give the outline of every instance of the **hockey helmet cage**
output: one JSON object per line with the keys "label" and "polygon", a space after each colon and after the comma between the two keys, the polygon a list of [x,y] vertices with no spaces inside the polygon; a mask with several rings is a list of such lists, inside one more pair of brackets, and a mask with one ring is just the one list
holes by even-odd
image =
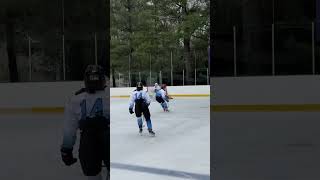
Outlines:
{"label": "hockey helmet cage", "polygon": [[85,71],[84,80],[85,85],[86,89],[89,93],[93,93],[98,90],[102,90],[105,88],[106,80],[106,79],[103,68],[101,66],[97,65],[88,65]]}
{"label": "hockey helmet cage", "polygon": [[136,89],[137,87],[137,91],[139,91],[143,90],[143,86],[142,82],[137,82]]}

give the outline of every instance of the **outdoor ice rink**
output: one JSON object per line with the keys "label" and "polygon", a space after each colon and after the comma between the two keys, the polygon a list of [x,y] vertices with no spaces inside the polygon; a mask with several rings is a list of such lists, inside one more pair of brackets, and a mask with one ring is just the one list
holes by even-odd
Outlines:
{"label": "outdoor ice rink", "polygon": [[150,106],[151,117],[156,137],[149,137],[146,128],[142,137],[138,133],[138,128],[135,115],[130,115],[128,111],[128,98],[111,98],[111,160],[112,164],[111,169],[111,179],[119,180],[126,179],[140,180],[142,179],[165,180],[193,179],[206,180],[210,180],[210,102],[209,97],[197,98],[176,98],[170,101],[169,108],[172,111],[168,113],[163,112],[160,105],[154,100]]}
{"label": "outdoor ice rink", "polygon": [[[111,172],[111,178],[116,180],[129,179],[143,179],[152,178],[156,180],[165,179],[173,180],[186,179],[208,179],[210,165],[213,171],[211,175],[215,179],[262,180],[282,180],[286,179],[295,180],[318,180],[320,165],[320,131],[319,112],[226,112],[211,112],[211,144],[212,156],[209,155],[209,118],[208,100],[204,98],[182,99],[177,98],[169,104],[173,112],[163,113],[156,102],[151,105],[152,120],[157,137],[138,136],[134,115],[128,115],[127,99],[111,99],[112,104],[111,109],[111,159],[112,163]],[[0,158],[1,162],[0,179],[45,180],[85,180],[82,174],[79,163],[71,167],[65,167],[61,161],[59,152],[62,134],[62,114],[0,114]],[[208,163],[211,157],[212,164]],[[191,106],[195,109],[187,109]],[[74,153],[77,157],[77,149]]]}
{"label": "outdoor ice rink", "polygon": [[[209,98],[204,98],[178,99],[178,98],[169,103],[173,112],[167,113],[163,113],[160,108],[160,105],[154,102],[151,105],[151,110],[154,129],[157,134],[156,137],[139,136],[135,116],[128,113],[128,99],[111,99],[111,159],[112,163],[111,170],[111,179],[117,180],[134,179],[172,180],[189,179],[209,180],[210,156],[210,147]],[[60,146],[62,138],[63,118],[63,113],[51,114],[28,114],[0,113],[0,180],[16,179],[27,180],[87,180],[82,174],[79,161],[73,166],[67,168],[62,162],[60,156]],[[74,152],[75,156],[78,157],[78,140]]]}

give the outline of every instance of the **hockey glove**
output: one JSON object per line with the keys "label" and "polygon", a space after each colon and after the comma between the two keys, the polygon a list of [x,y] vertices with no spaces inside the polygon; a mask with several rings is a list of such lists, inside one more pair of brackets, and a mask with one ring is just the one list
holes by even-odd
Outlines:
{"label": "hockey glove", "polygon": [[135,113],[134,112],[132,108],[129,108],[129,113],[131,114]]}
{"label": "hockey glove", "polygon": [[73,152],[72,154],[73,149],[61,148],[61,153],[62,161],[66,164],[64,165],[70,166],[77,162],[77,159],[73,157]]}

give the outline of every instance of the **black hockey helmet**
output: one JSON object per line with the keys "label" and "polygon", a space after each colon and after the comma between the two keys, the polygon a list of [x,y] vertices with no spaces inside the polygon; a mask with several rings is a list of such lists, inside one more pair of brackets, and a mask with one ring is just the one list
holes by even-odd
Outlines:
{"label": "black hockey helmet", "polygon": [[139,91],[143,90],[143,83],[141,82],[137,82],[136,89],[137,87],[137,91]]}
{"label": "black hockey helmet", "polygon": [[85,71],[84,80],[85,85],[86,89],[89,93],[93,93],[98,90],[102,90],[104,89],[106,84],[106,80],[103,68],[101,66],[97,65],[88,65]]}

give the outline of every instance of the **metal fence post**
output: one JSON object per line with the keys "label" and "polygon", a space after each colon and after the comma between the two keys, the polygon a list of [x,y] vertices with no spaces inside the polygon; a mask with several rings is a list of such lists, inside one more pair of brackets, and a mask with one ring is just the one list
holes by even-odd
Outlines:
{"label": "metal fence post", "polygon": [[274,77],[275,73],[275,46],[274,48],[275,42],[275,38],[274,40],[275,36],[275,26],[276,25],[272,24],[272,74]]}
{"label": "metal fence post", "polygon": [[65,54],[65,37],[63,33],[62,38],[62,42],[63,40],[62,47],[63,45],[62,49],[63,48],[62,52],[63,50],[62,54],[63,52],[63,80],[66,80],[66,69]]}
{"label": "metal fence post", "polygon": [[63,67],[63,80],[66,80],[66,69],[65,54],[65,36],[64,32],[65,24],[65,19],[64,0],[62,0],[62,51]]}
{"label": "metal fence post", "polygon": [[197,69],[195,69],[195,85],[197,85]]}
{"label": "metal fence post", "polygon": [[128,82],[130,88],[131,86],[131,54],[129,54],[129,84]]}
{"label": "metal fence post", "polygon": [[237,74],[237,45],[236,32],[236,28],[237,27],[233,26],[233,34],[234,48],[233,46],[234,50],[234,75],[236,78]]}
{"label": "metal fence post", "polygon": [[209,71],[207,67],[207,85],[209,85]]}
{"label": "metal fence post", "polygon": [[118,87],[121,87],[120,80],[120,73],[118,73]]}
{"label": "metal fence post", "polygon": [[28,54],[29,68],[29,81],[32,81],[32,69],[31,54],[31,38],[28,34]]}
{"label": "metal fence post", "polygon": [[150,81],[149,79],[150,83],[150,87],[152,84],[152,76],[151,67],[152,69],[151,60],[151,53],[150,56]]}
{"label": "metal fence post", "polygon": [[183,75],[182,80],[183,78],[183,87],[185,84],[184,78],[185,80],[184,75],[185,77],[184,72],[184,68],[183,71]]}
{"label": "metal fence post", "polygon": [[171,50],[171,86],[173,86],[173,55]]}
{"label": "metal fence post", "polygon": [[195,74],[194,75],[195,81],[194,82],[196,86],[197,83],[197,61],[196,57],[197,59],[196,54],[194,50],[195,62]]}
{"label": "metal fence post", "polygon": [[313,21],[312,23],[312,72],[314,76],[315,74],[315,26]]}
{"label": "metal fence post", "polygon": [[98,61],[97,52],[97,38],[96,33],[94,33],[94,37],[95,47],[95,65],[98,65]]}

